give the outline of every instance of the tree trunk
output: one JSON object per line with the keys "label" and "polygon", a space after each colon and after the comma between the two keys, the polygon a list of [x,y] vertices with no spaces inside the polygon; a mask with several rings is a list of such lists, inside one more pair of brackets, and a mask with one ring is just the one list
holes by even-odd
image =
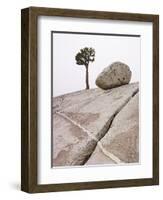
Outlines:
{"label": "tree trunk", "polygon": [[88,65],[86,67],[86,89],[87,89],[91,88],[89,86],[89,78]]}

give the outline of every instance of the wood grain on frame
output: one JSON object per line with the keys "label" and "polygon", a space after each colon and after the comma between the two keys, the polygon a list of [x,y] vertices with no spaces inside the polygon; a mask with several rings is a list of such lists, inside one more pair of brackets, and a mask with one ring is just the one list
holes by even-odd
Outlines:
{"label": "wood grain on frame", "polygon": [[[159,17],[158,15],[122,13],[108,12],[95,11],[62,9],[30,7],[31,8],[22,9],[21,14],[21,161],[21,189],[26,192],[32,193],[41,192],[66,191],[70,190],[97,189],[119,187],[141,186],[150,185],[155,185],[159,184]],[[125,20],[130,21],[149,22],[153,22],[153,178],[143,179],[122,180],[112,181],[106,181],[74,183],[56,184],[38,185],[37,180],[37,17],[41,15],[44,16],[54,16],[75,17],[97,19]]]}

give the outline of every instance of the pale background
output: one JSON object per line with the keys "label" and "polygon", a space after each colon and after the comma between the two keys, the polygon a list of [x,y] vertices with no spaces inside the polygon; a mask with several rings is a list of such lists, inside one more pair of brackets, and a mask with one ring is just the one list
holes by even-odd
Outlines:
{"label": "pale background", "polygon": [[106,67],[112,63],[116,61],[120,61],[127,64],[130,68],[132,72],[131,82],[135,82],[139,81],[140,77],[140,63],[141,37],[112,36],[94,35],[78,34],[53,33],[53,96],[57,96],[68,93],[80,90],[85,89],[85,65],[77,65],[75,60],[75,56],[81,48],[90,47],[94,48],[96,53],[94,62],[90,62],[89,67],[89,78],[90,88],[96,88],[95,81],[99,73]]}
{"label": "pale background", "polygon": [[[53,0],[54,1],[46,0],[23,0],[11,1],[8,0],[1,2],[0,13],[1,20],[0,45],[1,60],[0,87],[1,94],[0,103],[0,120],[1,124],[0,156],[1,160],[0,171],[0,199],[15,199],[19,200],[26,199],[34,200],[38,199],[42,200],[46,199],[51,200],[73,200],[80,199],[78,200],[89,199],[112,199],[117,200],[121,199],[130,200],[146,199],[151,200],[156,199],[161,200],[163,195],[163,186],[162,184],[163,176],[160,172],[161,186],[140,187],[130,188],[112,189],[85,191],[51,193],[31,195],[19,191],[20,181],[20,9],[29,6],[39,6],[86,9],[127,12],[152,13],[160,13],[160,35],[163,35],[162,17],[163,19],[163,5],[161,5],[161,0],[143,0],[139,1],[123,0],[98,0],[90,1],[78,0],[59,0],[61,1]],[[163,154],[163,145],[162,138],[160,138],[160,154]],[[163,168],[163,159],[160,155],[160,168]],[[163,102],[163,94],[160,89],[160,102]],[[162,104],[160,105],[161,115],[160,122],[162,121]],[[161,38],[160,48],[161,46],[160,55],[162,55],[162,40]],[[160,67],[160,78],[163,76],[162,68]],[[163,126],[161,122],[160,137],[163,130]],[[160,86],[163,85],[163,79],[160,79]],[[160,66],[162,63],[162,57],[160,56]]]}

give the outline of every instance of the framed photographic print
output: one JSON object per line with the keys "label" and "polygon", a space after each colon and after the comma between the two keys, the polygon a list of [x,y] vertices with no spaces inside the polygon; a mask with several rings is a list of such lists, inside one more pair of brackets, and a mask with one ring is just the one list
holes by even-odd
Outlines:
{"label": "framed photographic print", "polygon": [[22,95],[21,158],[21,187],[23,191],[31,193],[74,190],[153,185],[159,185],[159,19],[159,15],[125,13],[47,8],[31,7],[22,10],[21,15],[21,31],[22,86],[21,91]]}

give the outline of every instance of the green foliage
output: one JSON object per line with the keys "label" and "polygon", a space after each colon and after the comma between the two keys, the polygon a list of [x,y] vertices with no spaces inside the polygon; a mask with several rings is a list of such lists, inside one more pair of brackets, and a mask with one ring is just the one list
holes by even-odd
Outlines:
{"label": "green foliage", "polygon": [[76,61],[76,64],[81,65],[83,65],[88,66],[89,64],[89,62],[93,62],[95,59],[95,50],[92,48],[85,47],[85,48],[79,50],[81,51],[77,53],[75,57]]}

